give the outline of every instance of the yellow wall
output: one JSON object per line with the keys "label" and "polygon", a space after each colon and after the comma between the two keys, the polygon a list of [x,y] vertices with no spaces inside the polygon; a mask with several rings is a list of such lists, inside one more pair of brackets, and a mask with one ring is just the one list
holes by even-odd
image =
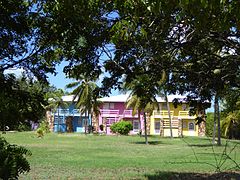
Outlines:
{"label": "yellow wall", "polygon": [[[164,131],[164,137],[170,137],[170,129],[169,128],[165,128]],[[172,129],[173,137],[178,137],[178,129],[174,128]]]}
{"label": "yellow wall", "polygon": [[160,135],[160,131],[159,133],[155,133],[155,121],[159,121],[162,119],[158,118],[155,118],[155,120],[153,116],[151,116],[150,125],[150,135]]}
{"label": "yellow wall", "polygon": [[[187,123],[187,124],[186,128],[183,128],[183,135],[188,136],[198,136],[198,125],[195,125],[195,120],[193,119],[184,119],[183,121]],[[160,120],[159,118],[155,118],[152,116],[151,115],[150,122],[150,134],[152,135],[156,135],[155,130],[155,120]],[[175,112],[174,113],[173,116],[176,117],[178,117],[179,113],[179,111],[183,111],[182,105],[178,105],[177,108],[174,108],[173,103],[170,103],[170,110]],[[189,122],[193,122],[194,124],[194,131],[192,132],[191,133],[188,129],[188,124]],[[164,128],[164,136],[170,136],[170,132],[169,128]],[[177,128],[173,128],[173,135],[174,137],[178,137],[178,130]],[[163,103],[160,103],[160,110],[164,111],[168,111],[167,110],[166,106],[164,107]],[[186,108],[188,108],[188,106],[186,103]]]}
{"label": "yellow wall", "polygon": [[[189,120],[183,119],[183,123],[185,123],[185,127],[183,127],[183,135],[186,136],[198,136],[198,125],[195,124],[195,120]],[[189,132],[188,127],[188,126],[190,122],[193,122],[194,124],[194,132]]]}
{"label": "yellow wall", "polygon": [[[183,111],[183,109],[182,105],[178,105],[176,109],[173,104],[173,103],[170,102],[169,104],[170,106],[170,111],[174,111],[174,116],[178,116],[179,111]],[[166,110],[167,112],[166,104],[164,109],[164,105],[166,103],[160,103],[160,110]],[[186,103],[185,105],[187,109],[189,107]]]}

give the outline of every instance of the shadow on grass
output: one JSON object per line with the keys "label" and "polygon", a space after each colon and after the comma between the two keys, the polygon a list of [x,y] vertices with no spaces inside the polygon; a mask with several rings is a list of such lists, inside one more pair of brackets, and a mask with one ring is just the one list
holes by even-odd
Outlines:
{"label": "shadow on grass", "polygon": [[157,172],[154,174],[150,174],[152,175],[146,174],[145,176],[147,179],[152,180],[160,180],[158,179],[165,180],[183,180],[181,179],[188,180],[196,179],[199,180],[217,180],[215,179],[222,180],[240,180],[240,173],[238,172],[231,172],[215,173],[211,174],[203,173],[191,173],[183,172],[185,173],[169,172]]}
{"label": "shadow on grass", "polygon": [[[166,144],[171,145],[171,143],[167,143],[162,141],[148,141],[148,144],[151,145],[155,145]],[[145,144],[145,141],[139,141],[137,142],[131,142],[134,144]]]}
{"label": "shadow on grass", "polygon": [[210,144],[188,144],[188,146],[195,147],[212,147],[214,145]]}

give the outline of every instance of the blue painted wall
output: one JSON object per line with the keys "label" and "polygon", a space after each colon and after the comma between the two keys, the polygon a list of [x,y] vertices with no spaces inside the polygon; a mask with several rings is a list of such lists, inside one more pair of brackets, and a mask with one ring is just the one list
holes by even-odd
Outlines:
{"label": "blue painted wall", "polygon": [[[69,115],[64,115],[60,114],[59,119],[61,120],[58,120],[58,117],[57,112],[54,117],[54,132],[66,132],[67,130],[66,124],[66,120],[64,119]],[[76,132],[83,132],[85,131],[84,122],[87,117],[84,116],[80,117],[79,114],[74,114],[73,120],[72,125],[73,123],[73,131]],[[65,109],[69,109],[69,110],[70,115],[75,108],[76,110],[75,104],[71,104]],[[91,119],[89,116],[88,122],[89,126],[91,123]]]}

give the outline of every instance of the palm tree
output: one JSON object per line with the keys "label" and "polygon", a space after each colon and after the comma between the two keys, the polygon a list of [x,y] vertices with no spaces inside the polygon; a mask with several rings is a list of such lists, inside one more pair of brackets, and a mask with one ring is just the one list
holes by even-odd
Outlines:
{"label": "palm tree", "polygon": [[146,114],[147,112],[150,116],[151,115],[154,109],[154,107],[158,106],[158,104],[155,95],[157,94],[157,90],[155,86],[151,83],[150,77],[146,74],[145,74],[137,76],[132,82],[125,82],[124,86],[122,87],[126,90],[130,90],[131,92],[128,98],[127,103],[127,107],[132,107],[133,109],[133,115],[135,115],[137,111],[139,112],[143,111],[144,120],[145,138],[145,143],[148,144],[147,133],[147,125]]}
{"label": "palm tree", "polygon": [[52,111],[56,111],[57,109],[58,117],[58,123],[57,130],[59,131],[60,115],[60,107],[62,107],[63,108],[68,106],[68,103],[64,101],[63,102],[62,96],[64,95],[64,91],[62,89],[58,89],[55,91],[47,93],[45,98],[47,98],[49,103],[45,108],[46,110],[50,109]]}
{"label": "palm tree", "polygon": [[234,131],[235,127],[239,126],[240,124],[240,110],[236,110],[232,112],[229,112],[225,118],[223,120],[221,124],[222,124],[222,129],[224,130],[224,134],[226,138],[227,137],[231,139],[232,138],[237,138],[234,135]]}
{"label": "palm tree", "polygon": [[166,84],[169,78],[169,74],[167,74],[165,70],[162,70],[161,79],[158,83],[158,94],[160,97],[164,97],[164,98],[166,102],[168,114],[170,127],[170,137],[173,138],[172,127],[172,119],[170,109],[170,105],[168,100],[168,96],[166,88]]}
{"label": "palm tree", "polygon": [[[77,99],[76,106],[76,107],[80,109],[80,112],[85,114],[85,119],[84,123],[85,129],[85,133],[86,135],[88,125],[88,121],[90,114],[92,119],[93,115],[94,112],[96,115],[97,116],[100,112],[99,108],[101,103],[97,100],[98,96],[97,94],[96,96],[96,91],[97,86],[95,82],[89,80],[89,79],[82,76],[81,79],[75,82],[71,83],[66,86],[66,88],[76,88],[71,92],[75,95],[74,96],[73,100]],[[87,116],[87,121],[86,119]]]}
{"label": "palm tree", "polygon": [[[96,120],[100,113],[100,107],[102,104],[102,102],[98,100],[99,96],[98,97],[98,93],[95,93],[96,91],[92,91],[95,92],[92,94],[91,103],[91,108],[92,106],[91,111],[91,120],[92,118],[91,124],[93,121],[94,117],[94,115],[96,119],[94,120]],[[96,124],[95,131],[99,130],[98,129],[98,124],[99,123],[95,122]],[[96,85],[95,89],[99,88],[97,86]],[[92,127],[92,124],[91,125]]]}
{"label": "palm tree", "polygon": [[167,109],[169,118],[170,130],[170,137],[173,138],[172,127],[172,119],[170,109],[169,101],[168,100],[167,93],[168,92],[164,91],[165,99],[167,105]]}
{"label": "palm tree", "polygon": [[[141,108],[140,99],[141,98],[139,98],[135,95],[132,96],[129,96],[126,103],[126,107],[127,109],[132,108],[132,113],[133,117],[136,113],[138,114],[138,118],[140,126],[140,127],[139,127],[141,131],[141,123],[140,116],[141,118],[141,112],[143,108],[142,106]],[[141,137],[141,132],[140,135]]]}

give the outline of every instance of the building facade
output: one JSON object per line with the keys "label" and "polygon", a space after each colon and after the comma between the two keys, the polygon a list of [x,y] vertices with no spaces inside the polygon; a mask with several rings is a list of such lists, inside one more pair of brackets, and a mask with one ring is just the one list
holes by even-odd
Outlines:
{"label": "building facade", "polygon": [[[73,102],[73,96],[64,96],[62,99],[70,104],[68,108],[59,108],[52,114],[53,120],[53,132],[86,132],[88,125],[92,125],[94,129],[94,132],[99,133],[110,135],[112,134],[110,127],[112,124],[122,120],[132,122],[133,128],[130,134],[144,133],[144,121],[143,112],[135,114],[132,113],[132,109],[126,109],[126,103],[129,95],[118,95],[116,96],[106,97],[99,99],[103,103],[100,107],[100,114],[97,116],[93,116],[93,119],[92,119],[84,114],[81,114],[75,106]],[[198,125],[195,122],[197,115],[191,116],[189,114],[189,105],[184,101],[175,108],[173,103],[174,99],[184,99],[184,96],[174,95],[170,95],[168,99],[170,106],[171,121],[169,120],[169,116],[166,103],[164,98],[158,97],[157,100],[159,104],[159,110],[154,110],[151,116],[147,114],[147,133],[151,135],[170,136],[170,122],[171,122],[173,137],[187,136],[205,136],[205,125],[203,121],[202,124]]]}
{"label": "building facade", "polygon": [[[171,121],[169,120],[169,116],[166,103],[164,98],[158,97],[157,100],[159,104],[159,110],[154,110],[151,116],[147,115],[147,134],[153,135],[170,136],[170,122],[171,122],[173,137],[185,136],[201,136],[205,135],[205,125],[203,121],[200,125],[195,124],[195,120],[198,115],[190,116],[189,113],[189,108],[188,104],[184,102],[179,105],[175,108],[173,103],[174,99],[184,99],[184,96],[174,95],[170,95],[168,99],[170,106]],[[140,132],[144,133],[144,122],[143,113],[133,115],[131,109],[126,109],[126,102],[129,95],[116,95],[118,96],[113,96],[99,99],[103,102],[103,104],[100,109],[101,113],[98,118],[98,125],[103,127],[102,129],[98,128],[97,131],[101,133],[112,134],[110,127],[112,124],[121,120],[129,121],[133,124],[133,129],[129,134],[136,134]]]}
{"label": "building facade", "polygon": [[69,95],[67,96],[63,96],[62,99],[63,101],[68,103],[69,105],[66,107],[60,107],[55,110],[56,111],[51,112],[52,120],[53,118],[53,123],[50,123],[50,129],[54,132],[81,132],[83,133],[88,131],[88,127],[91,123],[91,118],[87,114],[81,113],[79,109],[77,109],[73,100],[73,95]]}

